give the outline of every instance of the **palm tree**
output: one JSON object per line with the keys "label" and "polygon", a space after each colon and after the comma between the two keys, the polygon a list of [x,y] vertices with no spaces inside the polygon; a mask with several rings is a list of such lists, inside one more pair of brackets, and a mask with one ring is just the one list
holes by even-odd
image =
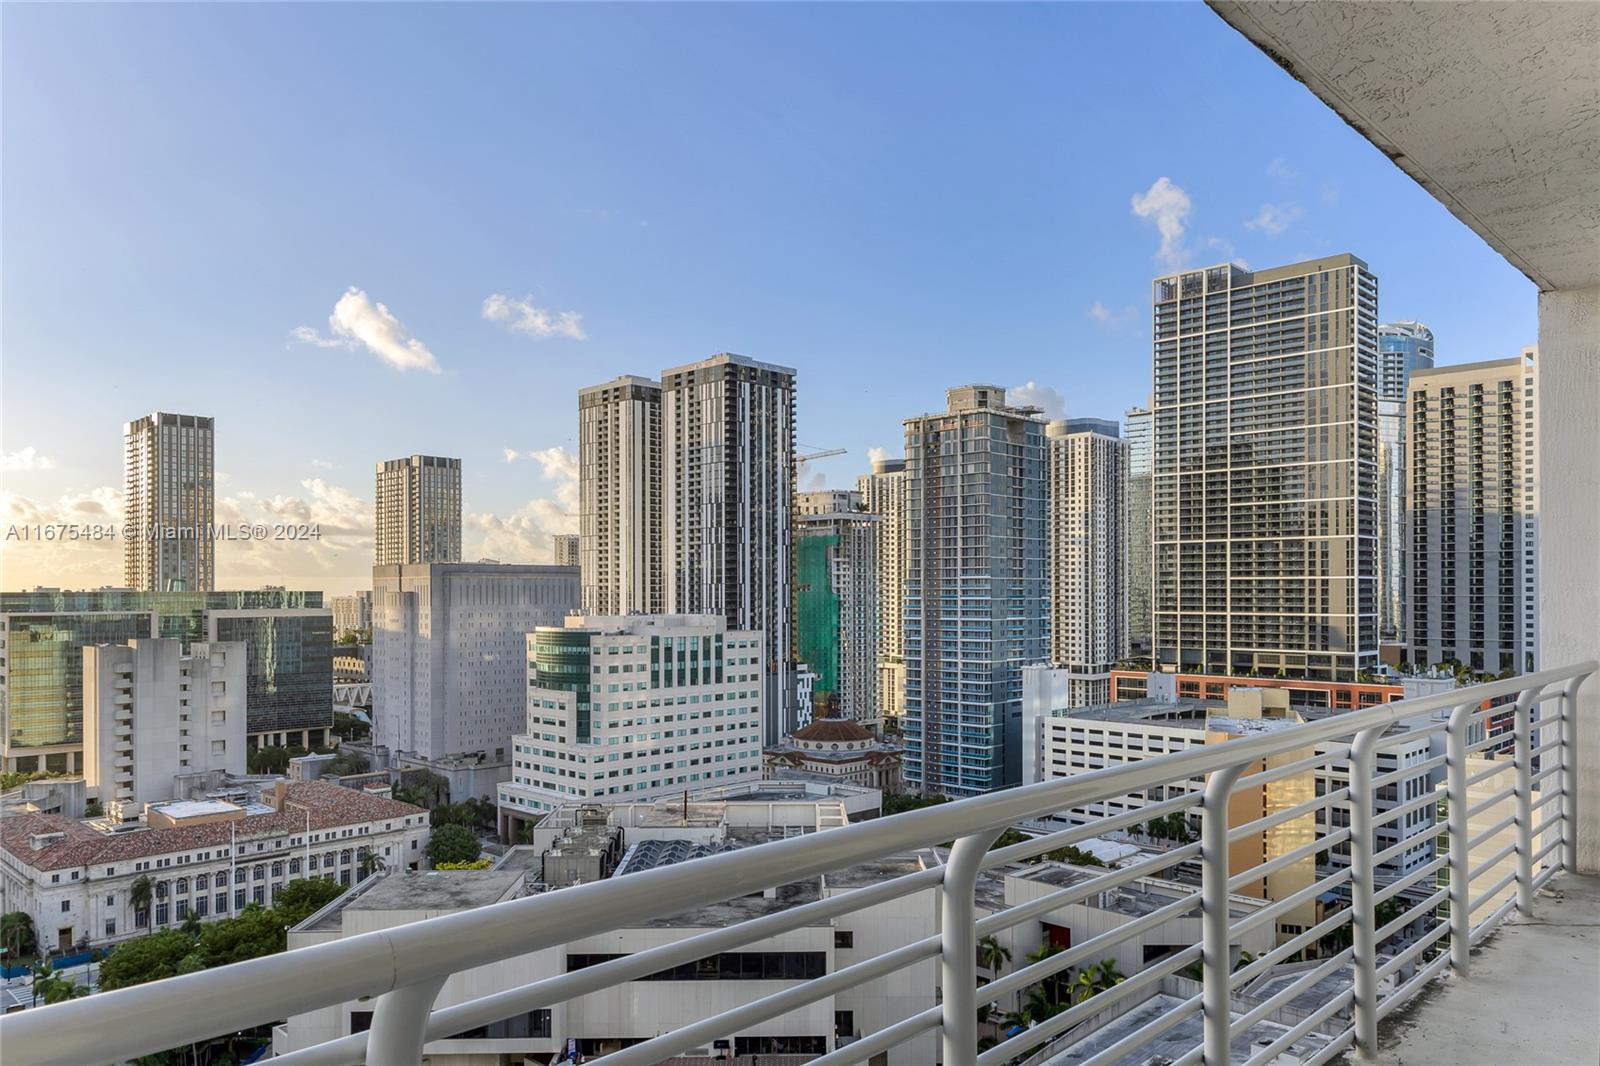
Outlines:
{"label": "palm tree", "polygon": [[360,879],[365,879],[370,876],[386,872],[387,866],[385,860],[378,854],[370,849],[365,849],[360,852],[358,865]]}
{"label": "palm tree", "polygon": [[[1026,961],[1030,964],[1041,962],[1064,950],[1061,946],[1050,941],[1046,941],[1038,948],[1026,956]],[[1042,983],[1047,989],[1048,997],[1053,1003],[1063,998],[1062,975],[1059,971],[1045,978]]]}
{"label": "palm tree", "polygon": [[977,947],[977,962],[979,966],[990,971],[991,975],[997,979],[1003,966],[1010,963],[1012,956],[1010,949],[1001,943],[992,934],[979,940]]}
{"label": "palm tree", "polygon": [[75,983],[70,978],[52,973],[51,966],[47,963],[34,970],[32,989],[35,1006],[42,999],[46,1005],[53,1004],[88,995],[88,989]]}
{"label": "palm tree", "polygon": [[142,927],[147,923],[153,897],[154,887],[151,878],[147,875],[141,875],[131,885],[129,898],[136,914],[136,925]]}
{"label": "palm tree", "polygon": [[1108,958],[1102,960],[1093,967],[1094,976],[1098,991],[1108,990],[1126,979],[1124,975],[1118,970],[1114,959]]}

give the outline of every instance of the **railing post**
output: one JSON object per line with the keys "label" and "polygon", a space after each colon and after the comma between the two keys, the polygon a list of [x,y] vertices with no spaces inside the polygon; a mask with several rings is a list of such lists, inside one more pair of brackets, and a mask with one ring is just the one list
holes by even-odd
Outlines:
{"label": "railing post", "polygon": [[1560,701],[1561,711],[1560,729],[1562,765],[1561,784],[1563,791],[1560,803],[1563,868],[1570,872],[1578,870],[1578,825],[1577,821],[1578,773],[1577,699],[1584,677],[1580,675],[1567,683]]}
{"label": "railing post", "polygon": [[433,1004],[446,979],[441,977],[398,988],[380,996],[375,1007],[366,1054],[366,1062],[388,1066],[402,1066],[421,1063],[426,1028]]}
{"label": "railing post", "polygon": [[1001,834],[1001,828],[956,839],[949,855],[941,887],[941,942],[940,973],[943,1062],[947,1064],[975,1063],[977,1056],[977,1013],[976,992],[977,978],[975,920],[975,886],[982,859]]}
{"label": "railing post", "polygon": [[1469,971],[1471,946],[1471,868],[1468,784],[1468,749],[1472,715],[1477,709],[1474,703],[1464,703],[1454,709],[1447,724],[1447,771],[1446,790],[1447,808],[1448,888],[1451,965],[1457,976],[1466,977]]}
{"label": "railing post", "polygon": [[1516,779],[1516,869],[1517,911],[1525,917],[1533,915],[1533,863],[1534,845],[1533,836],[1532,702],[1538,690],[1530,689],[1524,691],[1517,700],[1514,711],[1514,760]]}
{"label": "railing post", "polygon": [[1362,1057],[1373,1058],[1377,1050],[1377,982],[1374,841],[1374,825],[1376,798],[1373,784],[1375,748],[1383,729],[1368,729],[1357,735],[1350,749],[1350,787],[1352,933],[1354,980],[1354,1025],[1357,1047]]}
{"label": "railing post", "polygon": [[1228,891],[1229,872],[1228,809],[1234,787],[1246,766],[1238,765],[1213,772],[1207,780],[1203,795],[1201,841],[1201,855],[1203,1056],[1204,1066],[1228,1066],[1231,1062],[1231,955]]}

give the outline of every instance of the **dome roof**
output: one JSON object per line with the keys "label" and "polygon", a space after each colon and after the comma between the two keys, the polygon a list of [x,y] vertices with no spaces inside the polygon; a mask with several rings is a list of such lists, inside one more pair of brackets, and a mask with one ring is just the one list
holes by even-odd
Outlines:
{"label": "dome roof", "polygon": [[851,742],[870,741],[875,739],[874,734],[868,729],[854,722],[836,718],[822,718],[795,732],[792,737],[797,740],[816,742]]}

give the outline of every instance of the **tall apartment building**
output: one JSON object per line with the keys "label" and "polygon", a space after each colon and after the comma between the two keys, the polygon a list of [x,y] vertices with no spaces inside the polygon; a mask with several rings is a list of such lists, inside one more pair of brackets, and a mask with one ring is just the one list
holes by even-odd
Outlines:
{"label": "tall apartment building", "polygon": [[580,549],[581,539],[578,534],[555,534],[552,538],[552,547],[553,565],[564,566],[579,566],[581,555]]}
{"label": "tall apartment building", "polygon": [[461,562],[462,553],[461,536],[461,459],[414,455],[376,464],[375,545],[375,565],[382,566]]}
{"label": "tall apartment building", "polygon": [[1049,661],[1058,672],[1070,707],[1109,703],[1111,669],[1127,654],[1129,637],[1125,553],[1126,489],[1129,445],[1119,437],[1119,425],[1113,420],[1083,418],[1052,422],[1046,429],[1050,616]]}
{"label": "tall apartment building", "polygon": [[1402,321],[1378,326],[1379,358],[1377,393],[1378,431],[1378,599],[1380,639],[1393,642],[1402,638],[1406,619],[1405,561],[1407,552],[1406,519],[1406,397],[1411,373],[1433,369],[1434,361],[1434,338],[1430,330],[1420,322]]}
{"label": "tall apartment building", "polygon": [[336,637],[349,633],[363,634],[370,630],[372,619],[372,592],[363,590],[352,594],[333,597],[330,602],[333,619],[333,629]]}
{"label": "tall apartment building", "polygon": [[909,532],[904,608],[906,676],[904,725],[906,785],[925,794],[969,796],[1021,782],[1021,666],[1043,660],[1047,653],[1046,514],[1044,425],[1037,408],[1007,406],[1005,390],[991,385],[968,385],[947,390],[947,411],[905,420]]}
{"label": "tall apartment building", "polygon": [[664,608],[665,584],[662,563],[663,469],[660,383],[646,378],[626,375],[579,391],[580,547],[583,609],[598,614],[658,613]]}
{"label": "tall apartment building", "polygon": [[399,765],[425,765],[451,779],[453,800],[492,795],[495,784],[511,775],[510,737],[523,729],[526,717],[526,635],[541,626],[556,625],[579,606],[578,571],[570,567],[476,563],[374,567],[373,646],[371,664],[374,744],[385,746]]}
{"label": "tall apartment building", "polygon": [[1124,548],[1126,563],[1129,643],[1131,653],[1147,657],[1151,651],[1153,570],[1152,565],[1153,413],[1148,407],[1135,407],[1126,412],[1123,423],[1123,435],[1129,449],[1125,499]]}
{"label": "tall apartment building", "polygon": [[812,717],[840,717],[871,726],[880,726],[877,643],[878,601],[877,528],[881,519],[863,511],[860,493],[823,491],[797,494],[795,542],[797,566],[795,586],[795,626],[797,659],[813,670],[812,707],[800,709],[800,717],[808,723]]}
{"label": "tall apartment building", "polygon": [[214,586],[214,419],[207,417],[157,412],[124,425],[124,582],[130,588],[142,591],[210,591]]}
{"label": "tall apartment building", "polygon": [[721,616],[650,615],[612,616],[579,615],[565,619],[565,626],[541,626],[525,636],[525,721],[512,737],[513,765],[511,780],[497,786],[497,803],[503,810],[527,818],[576,802],[612,803],[642,801],[695,789],[761,779],[763,637],[757,632],[728,630]]}
{"label": "tall apartment building", "polygon": [[1377,665],[1376,425],[1377,281],[1360,259],[1346,254],[1253,272],[1226,264],[1155,279],[1154,286],[1154,448],[1153,521],[1155,658],[1159,668],[1194,673],[1259,673],[1335,681],[1348,680]]}
{"label": "tall apartment building", "polygon": [[666,576],[664,612],[721,615],[731,630],[761,630],[765,655],[764,740],[772,744],[796,727],[798,714],[793,665],[793,538],[795,370],[725,353],[662,373],[663,567]]}
{"label": "tall apartment building", "polygon": [[1455,661],[1473,670],[1490,673],[1531,671],[1536,667],[1538,610],[1536,395],[1535,350],[1528,349],[1518,358],[1442,367],[1412,374],[1407,402],[1410,470],[1407,646],[1409,660],[1419,666]]}
{"label": "tall apartment building", "polygon": [[904,656],[904,600],[906,567],[909,554],[906,504],[908,493],[905,459],[874,459],[872,473],[860,476],[857,484],[866,510],[880,519],[875,527],[877,575],[876,599],[878,610],[876,640],[879,710],[878,719],[886,727],[898,733],[904,716],[905,663]]}
{"label": "tall apartment building", "polygon": [[184,654],[177,639],[133,639],[124,645],[102,644],[83,647],[84,775],[88,788],[95,791],[107,816],[113,821],[138,820],[146,803],[185,798],[179,778],[219,771],[242,776],[247,771],[246,736],[247,668],[243,642],[195,643]]}
{"label": "tall apartment building", "polygon": [[0,752],[5,770],[74,772],[80,768],[84,743],[83,702],[83,647],[96,644],[123,644],[131,639],[164,637],[179,640],[186,654],[194,643],[243,642],[246,647],[248,740],[251,745],[323,746],[332,725],[332,613],[322,605],[322,593],[276,589],[198,592],[141,592],[123,589],[67,590],[43,589],[0,593]]}

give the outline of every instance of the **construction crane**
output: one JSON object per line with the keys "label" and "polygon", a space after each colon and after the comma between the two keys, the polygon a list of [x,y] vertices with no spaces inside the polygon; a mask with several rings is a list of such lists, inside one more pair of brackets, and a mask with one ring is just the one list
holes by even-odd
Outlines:
{"label": "construction crane", "polygon": [[794,462],[797,476],[804,464],[810,461],[845,454],[848,450],[841,447],[810,452],[806,454],[802,454],[797,451]]}

